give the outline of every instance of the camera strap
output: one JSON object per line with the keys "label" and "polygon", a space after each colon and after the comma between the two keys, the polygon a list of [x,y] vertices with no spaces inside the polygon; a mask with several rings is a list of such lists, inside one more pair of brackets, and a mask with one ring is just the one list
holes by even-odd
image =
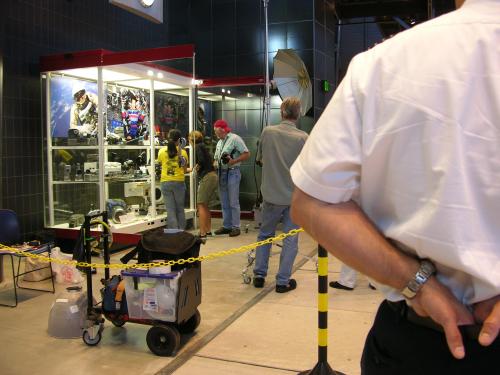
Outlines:
{"label": "camera strap", "polygon": [[218,169],[221,170],[222,168],[221,158],[223,153],[224,153],[224,148],[227,141],[229,137],[229,134],[227,134],[225,139],[224,140],[217,156],[217,161]]}

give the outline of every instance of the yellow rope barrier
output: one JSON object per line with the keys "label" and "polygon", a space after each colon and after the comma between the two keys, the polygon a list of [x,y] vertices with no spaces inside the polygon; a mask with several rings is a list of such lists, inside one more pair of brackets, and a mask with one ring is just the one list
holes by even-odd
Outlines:
{"label": "yellow rope barrier", "polygon": [[232,249],[215,252],[197,257],[191,257],[186,259],[182,259],[158,262],[151,263],[131,264],[109,264],[95,263],[79,262],[72,260],[53,259],[51,257],[39,254],[33,254],[28,251],[6,246],[0,243],[0,252],[10,252],[39,260],[43,262],[49,262],[66,265],[82,267],[103,268],[115,269],[144,268],[148,268],[167,266],[171,266],[177,264],[181,265],[187,263],[199,262],[211,260],[230,255],[249,251],[266,244],[271,244],[282,240],[288,237],[294,236],[303,231],[303,229],[299,228],[262,241]]}

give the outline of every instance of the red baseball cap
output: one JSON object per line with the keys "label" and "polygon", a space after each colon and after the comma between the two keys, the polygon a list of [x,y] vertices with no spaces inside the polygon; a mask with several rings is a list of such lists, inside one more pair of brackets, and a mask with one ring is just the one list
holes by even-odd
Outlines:
{"label": "red baseball cap", "polygon": [[226,121],[222,119],[220,119],[216,121],[213,126],[215,127],[213,128],[221,128],[227,133],[231,132],[231,129]]}

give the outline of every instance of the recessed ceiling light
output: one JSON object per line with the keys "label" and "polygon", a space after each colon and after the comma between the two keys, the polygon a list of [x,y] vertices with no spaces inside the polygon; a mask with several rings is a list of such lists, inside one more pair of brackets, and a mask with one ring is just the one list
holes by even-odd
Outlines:
{"label": "recessed ceiling light", "polygon": [[150,7],[154,4],[155,0],[139,0],[140,4],[144,7]]}

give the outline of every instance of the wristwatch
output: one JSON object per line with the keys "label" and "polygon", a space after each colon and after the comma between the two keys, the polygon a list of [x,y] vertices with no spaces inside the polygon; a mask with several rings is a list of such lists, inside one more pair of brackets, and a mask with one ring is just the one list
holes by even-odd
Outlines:
{"label": "wristwatch", "polygon": [[436,273],[436,269],[434,265],[431,261],[425,259],[421,261],[420,266],[413,279],[410,280],[405,288],[400,292],[406,299],[410,299],[414,298],[421,288],[427,282],[430,277]]}

